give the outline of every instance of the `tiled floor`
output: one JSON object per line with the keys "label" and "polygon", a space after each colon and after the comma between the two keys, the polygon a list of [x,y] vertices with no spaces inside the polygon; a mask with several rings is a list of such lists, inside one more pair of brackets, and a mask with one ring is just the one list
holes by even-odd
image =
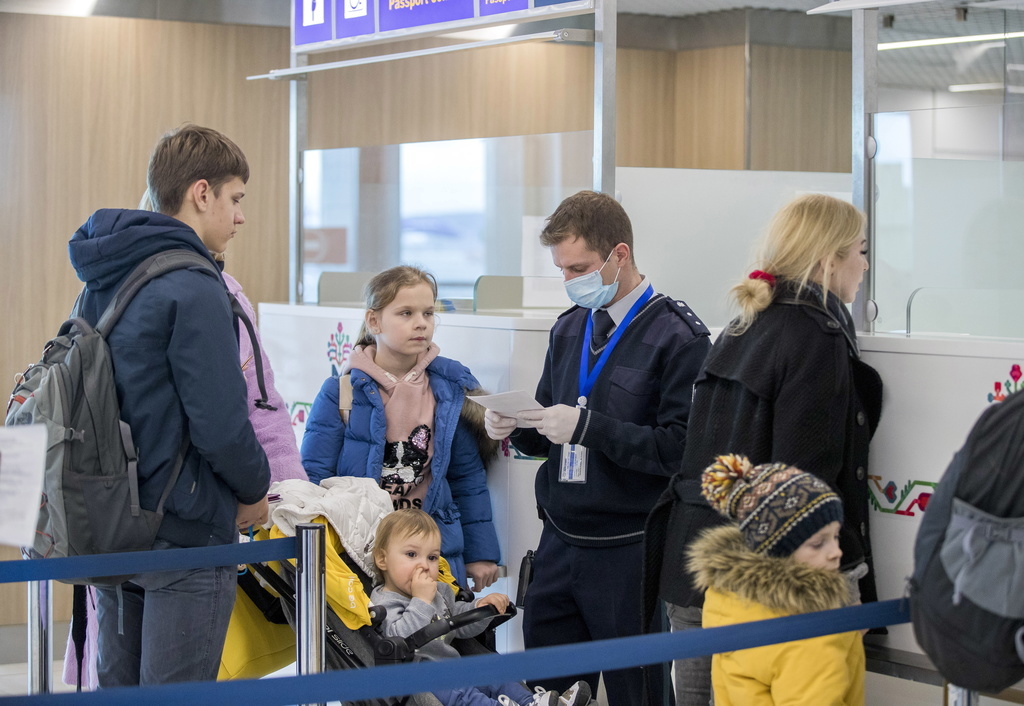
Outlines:
{"label": "tiled floor", "polygon": [[[11,664],[0,664],[0,696],[8,696],[25,695],[29,693],[28,682],[28,671],[26,663],[13,663]],[[74,688],[60,683],[63,666],[63,661],[54,661],[52,671],[54,692],[63,692],[74,691]]]}

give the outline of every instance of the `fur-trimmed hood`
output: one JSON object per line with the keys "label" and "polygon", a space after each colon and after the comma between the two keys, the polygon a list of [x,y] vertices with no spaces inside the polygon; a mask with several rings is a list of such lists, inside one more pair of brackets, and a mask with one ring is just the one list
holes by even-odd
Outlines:
{"label": "fur-trimmed hood", "polygon": [[779,558],[755,553],[746,546],[739,528],[735,524],[707,529],[688,551],[688,567],[695,577],[695,586],[700,590],[711,588],[720,592],[732,593],[743,600],[760,604],[773,611],[786,614],[798,614],[838,608],[849,604],[850,599],[848,583],[840,572],[814,568],[797,562],[790,557]]}

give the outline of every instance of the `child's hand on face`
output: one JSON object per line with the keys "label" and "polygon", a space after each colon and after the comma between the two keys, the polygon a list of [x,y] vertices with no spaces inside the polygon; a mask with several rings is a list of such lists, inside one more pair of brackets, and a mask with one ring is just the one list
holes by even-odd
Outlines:
{"label": "child's hand on face", "polygon": [[436,595],[437,587],[437,582],[426,568],[421,568],[416,570],[411,579],[411,592],[414,598],[418,598],[427,603],[431,603]]}
{"label": "child's hand on face", "polygon": [[504,614],[510,602],[509,597],[503,594],[492,593],[482,598],[477,601],[477,607],[481,607],[487,605],[492,605],[498,610],[499,614]]}

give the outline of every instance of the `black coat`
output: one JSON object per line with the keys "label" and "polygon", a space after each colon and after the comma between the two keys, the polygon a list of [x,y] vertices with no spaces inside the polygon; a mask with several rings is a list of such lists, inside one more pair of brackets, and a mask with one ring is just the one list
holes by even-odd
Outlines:
{"label": "black coat", "polygon": [[[645,614],[652,615],[656,597],[681,606],[701,606],[703,598],[684,567],[684,548],[706,528],[726,521],[706,503],[700,492],[700,475],[718,454],[731,453],[747,455],[752,463],[785,462],[825,479],[844,500],[844,525],[840,536],[844,569],[871,559],[868,526],[867,460],[869,443],[881,414],[882,382],[876,371],[860,360],[852,321],[844,306],[830,293],[827,309],[815,287],[797,294],[794,287],[780,283],[774,302],[738,337],[724,332],[715,344],[696,383],[682,466],[648,518],[646,534],[644,590]],[[876,600],[873,571],[861,583],[862,601]]]}

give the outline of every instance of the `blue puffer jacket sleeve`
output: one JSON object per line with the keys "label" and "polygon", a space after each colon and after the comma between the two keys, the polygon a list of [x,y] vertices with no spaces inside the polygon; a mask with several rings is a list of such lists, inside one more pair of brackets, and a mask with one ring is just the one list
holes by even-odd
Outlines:
{"label": "blue puffer jacket sleeve", "polygon": [[449,484],[452,496],[459,508],[464,541],[463,560],[467,563],[482,561],[500,562],[500,551],[493,520],[490,495],[486,483],[486,473],[474,435],[464,418],[460,418],[453,440],[450,461],[446,478]]}
{"label": "blue puffer jacket sleeve", "polygon": [[337,475],[337,468],[345,440],[345,427],[342,421],[338,405],[339,381],[337,377],[332,376],[325,381],[315,399],[307,422],[301,447],[302,464],[311,482],[318,483],[324,479]]}

